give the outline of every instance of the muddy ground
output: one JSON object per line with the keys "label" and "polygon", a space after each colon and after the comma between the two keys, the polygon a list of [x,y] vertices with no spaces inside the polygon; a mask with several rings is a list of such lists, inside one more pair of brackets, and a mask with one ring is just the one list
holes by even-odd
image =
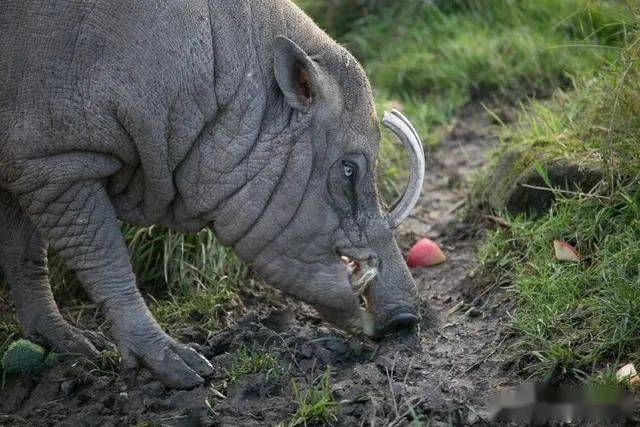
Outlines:
{"label": "muddy ground", "polygon": [[[490,393],[510,384],[514,377],[510,361],[502,351],[509,339],[507,312],[513,307],[509,295],[492,281],[475,273],[474,250],[480,242],[484,225],[479,214],[464,215],[470,177],[483,163],[486,150],[497,142],[489,116],[480,107],[470,107],[461,114],[438,147],[429,153],[427,179],[421,204],[398,232],[399,241],[405,250],[418,238],[426,236],[439,242],[449,258],[441,266],[413,270],[423,301],[433,307],[439,319],[426,316],[419,332],[394,337],[382,343],[363,342],[329,329],[307,306],[268,294],[246,300],[248,315],[217,335],[191,337],[220,373],[205,386],[191,391],[166,391],[143,370],[132,387],[127,387],[118,375],[104,366],[69,360],[33,379],[9,378],[0,394],[0,425],[271,425],[288,420],[296,405],[291,383],[307,384],[331,366],[333,397],[340,402],[333,425],[407,425],[412,418],[431,421],[431,425],[485,424],[488,417],[487,401]],[[272,351],[284,373],[275,378],[263,372],[245,375],[230,383],[227,375],[234,353],[241,345],[262,353]]]}

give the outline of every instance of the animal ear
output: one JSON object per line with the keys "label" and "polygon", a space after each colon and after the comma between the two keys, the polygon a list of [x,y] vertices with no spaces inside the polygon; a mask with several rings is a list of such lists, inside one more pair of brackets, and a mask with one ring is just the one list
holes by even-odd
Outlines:
{"label": "animal ear", "polygon": [[286,100],[289,105],[294,108],[303,110],[308,108],[311,104],[315,96],[320,95],[321,80],[321,72],[318,65],[295,43],[287,37],[280,35],[275,38],[273,50],[274,66],[274,73],[276,81]]}

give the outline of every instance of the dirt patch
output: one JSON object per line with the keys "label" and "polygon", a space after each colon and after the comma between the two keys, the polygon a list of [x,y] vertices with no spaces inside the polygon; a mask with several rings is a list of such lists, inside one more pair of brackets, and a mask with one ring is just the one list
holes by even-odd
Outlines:
{"label": "dirt patch", "polygon": [[[294,387],[304,389],[330,366],[332,395],[339,404],[334,409],[335,425],[403,425],[413,418],[431,421],[432,425],[485,424],[489,394],[509,383],[508,364],[501,352],[501,346],[508,338],[506,313],[513,306],[506,294],[474,274],[475,263],[474,252],[482,232],[475,219],[461,219],[471,176],[484,161],[484,152],[497,141],[488,117],[481,108],[469,107],[459,116],[446,140],[429,155],[427,178],[421,205],[398,231],[399,242],[405,251],[417,238],[426,236],[440,243],[449,258],[444,264],[433,268],[414,270],[421,297],[435,309],[440,319],[426,318],[418,333],[395,336],[381,343],[366,342],[348,337],[323,325],[314,312],[304,305],[282,298],[275,304],[273,298],[253,299],[248,308],[250,314],[217,335],[197,337],[198,348],[217,368],[217,375],[205,386],[189,391],[167,391],[144,370],[130,388],[108,366],[66,361],[35,379],[10,378],[0,394],[0,422],[9,425],[126,425],[147,423],[154,425],[270,425],[287,420],[296,407]],[[240,349],[262,355],[271,354],[275,362],[271,371],[249,373],[229,381]]]}

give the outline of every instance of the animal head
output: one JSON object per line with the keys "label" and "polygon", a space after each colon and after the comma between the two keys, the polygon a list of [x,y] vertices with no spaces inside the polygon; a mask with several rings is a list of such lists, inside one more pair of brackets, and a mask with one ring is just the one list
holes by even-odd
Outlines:
{"label": "animal head", "polygon": [[424,155],[418,136],[409,122],[398,112],[386,113],[382,122],[400,139],[411,158],[411,180],[403,194],[388,213],[382,210],[375,183],[375,171],[380,139],[380,132],[371,89],[364,72],[355,59],[343,48],[334,44],[329,53],[311,56],[287,37],[280,36],[275,39],[273,71],[276,83],[286,105],[295,144],[308,147],[307,156],[313,158],[309,179],[299,185],[305,185],[304,197],[283,232],[256,261],[259,272],[272,284],[290,294],[314,305],[326,320],[348,331],[373,337],[379,337],[390,331],[416,324],[419,320],[418,299],[414,283],[391,231],[409,214],[419,197],[424,173]]}

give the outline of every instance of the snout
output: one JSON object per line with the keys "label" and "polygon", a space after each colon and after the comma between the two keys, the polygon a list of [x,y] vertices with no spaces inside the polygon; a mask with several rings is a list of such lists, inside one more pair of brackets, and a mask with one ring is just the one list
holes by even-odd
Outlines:
{"label": "snout", "polygon": [[377,256],[377,263],[378,273],[368,286],[365,295],[368,310],[371,314],[375,325],[374,329],[375,333],[374,339],[381,339],[385,335],[402,330],[407,330],[412,328],[421,321],[420,312],[420,302],[415,283],[393,236],[391,230],[387,227],[381,226],[376,229],[375,238],[371,239],[372,246]]}
{"label": "snout", "polygon": [[374,333],[370,338],[377,340],[383,340],[385,336],[401,332],[406,332],[413,331],[417,325],[422,321],[417,304],[406,303],[406,301],[395,306],[395,308],[390,308],[388,304],[378,308],[372,306],[372,313],[375,325],[373,329]]}
{"label": "snout", "polygon": [[394,314],[384,323],[378,327],[376,333],[378,339],[382,338],[386,335],[407,330],[413,330],[420,321],[420,316],[412,312],[407,311]]}

